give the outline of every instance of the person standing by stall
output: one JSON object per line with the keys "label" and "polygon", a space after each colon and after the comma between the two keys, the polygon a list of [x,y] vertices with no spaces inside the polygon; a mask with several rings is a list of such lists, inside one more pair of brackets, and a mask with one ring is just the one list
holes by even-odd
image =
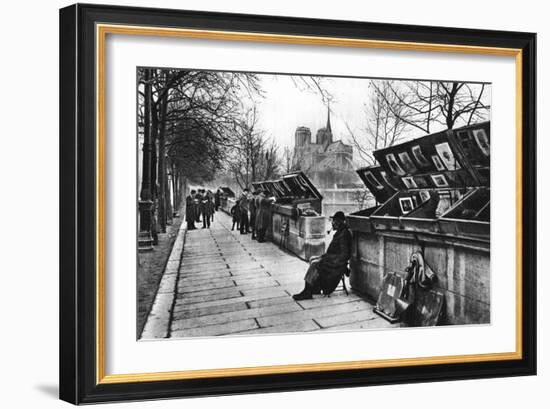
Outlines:
{"label": "person standing by stall", "polygon": [[203,228],[210,228],[211,221],[211,217],[213,212],[213,203],[211,197],[207,194],[205,194],[201,202],[201,212],[203,220]]}
{"label": "person standing by stall", "polygon": [[332,218],[332,227],[335,232],[331,242],[325,254],[318,257],[312,257],[309,267],[304,278],[305,282],[305,287],[301,292],[292,296],[296,300],[312,299],[313,294],[323,294],[328,295],[332,293],[342,278],[348,271],[348,263],[351,256],[352,242],[352,235],[346,223],[345,214],[341,211],[337,211]]}
{"label": "person standing by stall", "polygon": [[199,189],[195,196],[195,200],[196,216],[196,220],[195,220],[197,223],[200,222],[201,213],[201,209],[202,197],[201,190]]}
{"label": "person standing by stall", "polygon": [[256,208],[257,203],[257,199],[258,191],[253,191],[249,202],[250,218],[250,222],[249,222],[252,235],[251,237],[254,241],[256,238],[256,224],[257,206]]}
{"label": "person standing by stall", "polygon": [[234,204],[230,210],[230,211],[232,218],[232,226],[231,230],[233,231],[236,225],[238,231],[239,229],[240,231],[240,208],[238,203]]}
{"label": "person standing by stall", "polygon": [[215,193],[214,195],[214,199],[215,211],[217,212],[219,209],[221,202],[221,195],[222,193],[220,188],[218,188]]}
{"label": "person standing by stall", "polygon": [[256,220],[256,227],[258,235],[258,242],[262,243],[265,242],[265,235],[271,223],[271,205],[275,200],[271,195],[269,191],[266,190],[260,193],[259,208]]}
{"label": "person standing by stall", "polygon": [[240,233],[245,234],[249,233],[249,201],[248,196],[249,190],[245,188],[239,200],[240,214],[241,219],[240,220]]}
{"label": "person standing by stall", "polygon": [[187,230],[191,230],[195,229],[195,225],[194,225],[196,217],[195,194],[196,194],[195,190],[191,190],[190,194],[186,197],[186,212]]}

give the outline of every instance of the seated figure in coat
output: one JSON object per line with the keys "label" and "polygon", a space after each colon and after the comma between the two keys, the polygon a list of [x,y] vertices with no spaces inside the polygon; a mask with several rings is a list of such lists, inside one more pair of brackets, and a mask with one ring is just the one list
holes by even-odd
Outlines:
{"label": "seated figure in coat", "polygon": [[331,242],[325,254],[310,259],[310,265],[304,278],[305,284],[303,291],[298,294],[292,295],[295,300],[311,299],[313,294],[318,294],[322,293],[328,295],[332,293],[342,278],[348,271],[348,262],[351,256],[352,240],[352,235],[347,225],[344,213],[338,210],[332,218],[332,227],[335,232]]}

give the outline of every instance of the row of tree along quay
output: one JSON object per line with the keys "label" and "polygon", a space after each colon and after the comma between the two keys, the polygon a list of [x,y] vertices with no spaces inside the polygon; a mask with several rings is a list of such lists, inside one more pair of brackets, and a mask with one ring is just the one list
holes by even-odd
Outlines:
{"label": "row of tree along quay", "polygon": [[[372,196],[355,174],[355,169],[376,164],[373,151],[433,132],[487,120],[490,108],[490,85],[460,82],[367,79],[357,79],[365,89],[361,115],[349,122],[349,118],[339,116],[344,125],[344,137],[351,153],[346,172],[352,176],[339,184],[329,175],[330,171],[342,173],[342,169],[325,169],[323,160],[324,151],[309,152],[301,147],[285,144],[265,126],[265,113],[260,104],[271,96],[263,89],[267,78],[280,78],[291,82],[296,90],[314,95],[328,111],[327,126],[319,131],[329,132],[331,144],[330,114],[346,103],[339,89],[340,78],[312,76],[283,75],[143,67],[137,69],[138,103],[138,138],[141,148],[139,155],[139,246],[141,251],[153,249],[158,233],[163,232],[184,204],[184,198],[191,186],[232,186],[238,190],[251,189],[254,182],[276,179],[292,171],[303,171],[325,193],[323,184],[339,187],[351,186],[354,193],[353,206],[360,208],[367,205]],[[320,161],[303,159],[304,152],[319,157]],[[304,128],[296,123],[296,140]]]}

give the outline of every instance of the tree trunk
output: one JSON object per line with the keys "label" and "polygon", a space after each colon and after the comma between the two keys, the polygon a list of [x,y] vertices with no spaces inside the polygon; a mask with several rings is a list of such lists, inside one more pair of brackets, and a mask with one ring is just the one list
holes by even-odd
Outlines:
{"label": "tree trunk", "polygon": [[167,101],[167,94],[165,94],[164,99],[160,103],[160,115],[158,141],[158,216],[158,220],[160,227],[160,231],[164,233],[166,232],[166,223],[167,219],[166,208],[166,160],[165,137],[166,123]]}
{"label": "tree trunk", "polygon": [[142,149],[143,153],[142,162],[142,175],[140,197],[141,202],[140,207],[140,231],[151,231],[151,214],[150,203],[152,199],[151,173],[152,167],[152,156],[153,144],[151,132],[151,94],[150,71],[145,69],[144,76],[145,87],[144,106],[144,140]]}

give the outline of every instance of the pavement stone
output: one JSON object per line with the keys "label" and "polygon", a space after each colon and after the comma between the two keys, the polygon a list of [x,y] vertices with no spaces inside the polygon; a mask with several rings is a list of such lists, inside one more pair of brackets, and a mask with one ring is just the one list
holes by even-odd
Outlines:
{"label": "pavement stone", "polygon": [[[309,264],[271,242],[261,243],[252,240],[250,234],[242,235],[237,231],[231,231],[231,217],[219,211],[209,229],[198,229],[190,231],[181,231],[168,262],[161,286],[157,309],[149,318],[150,322],[149,329],[160,327],[164,331],[156,331],[168,337],[193,337],[287,333],[331,330],[336,331],[396,327],[382,319],[372,311],[372,305],[353,292],[346,295],[340,285],[330,297],[316,296],[310,300],[294,301],[291,295],[302,290],[304,284],[302,280]],[[144,338],[154,338],[154,330],[144,331]]]}

